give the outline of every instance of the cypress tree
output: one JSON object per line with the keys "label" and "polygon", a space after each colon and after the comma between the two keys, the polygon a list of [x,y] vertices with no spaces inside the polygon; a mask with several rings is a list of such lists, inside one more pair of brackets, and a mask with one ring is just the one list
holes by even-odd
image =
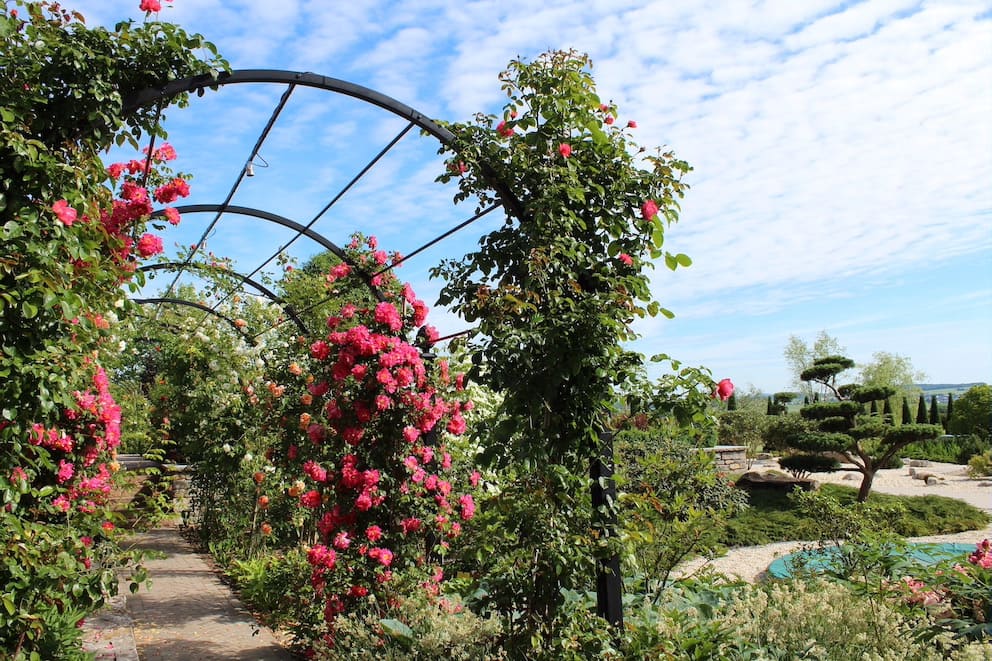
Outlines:
{"label": "cypress tree", "polygon": [[807,394],[804,398],[803,406],[807,406],[810,404],[810,400],[808,395]]}
{"label": "cypress tree", "polygon": [[921,395],[918,402],[918,408],[917,412],[916,419],[917,424],[927,424],[928,420],[928,414],[924,396]]}
{"label": "cypress tree", "polygon": [[909,405],[908,404],[908,399],[904,396],[903,398],[900,424],[912,424],[912,417]]}
{"label": "cypress tree", "polygon": [[879,412],[878,410],[877,403],[874,399],[873,401],[872,399],[869,412],[872,417],[877,416]]}
{"label": "cypress tree", "polygon": [[732,393],[728,399],[727,406],[727,411],[732,411],[737,410],[737,405],[736,394]]}
{"label": "cypress tree", "polygon": [[949,393],[948,396],[948,400],[946,412],[946,416],[944,420],[944,426],[946,432],[949,428],[949,424],[953,413],[953,394]]}
{"label": "cypress tree", "polygon": [[894,413],[893,408],[891,402],[891,398],[886,398],[884,402],[882,414],[886,424],[894,424],[894,419],[893,417]]}
{"label": "cypress tree", "polygon": [[770,395],[767,399],[767,403],[766,414],[769,415],[774,415],[772,399]]}
{"label": "cypress tree", "polygon": [[820,399],[819,392],[815,392],[817,393],[814,393],[813,403],[819,403],[820,401]]}
{"label": "cypress tree", "polygon": [[936,395],[932,395],[931,400],[929,414],[929,424],[940,425],[940,418],[938,406],[937,399]]}

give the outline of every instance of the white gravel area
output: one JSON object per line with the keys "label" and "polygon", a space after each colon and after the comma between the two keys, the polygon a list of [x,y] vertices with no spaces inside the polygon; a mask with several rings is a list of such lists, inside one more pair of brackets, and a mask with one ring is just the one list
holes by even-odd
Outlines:
{"label": "white gravel area", "polygon": [[[873,485],[873,491],[896,495],[912,496],[919,495],[939,495],[961,500],[992,513],[992,478],[974,479],[968,477],[966,468],[959,465],[931,462],[926,466],[912,467],[907,459],[903,468],[882,470],[877,473]],[[695,558],[684,563],[674,571],[676,576],[688,576],[707,567],[728,576],[734,576],[752,582],[761,578],[772,561],[781,556],[797,550],[810,542],[780,542],[760,546],[732,549],[725,555],[716,559]],[[992,538],[992,523],[984,529],[960,533],[913,538],[908,541],[976,543],[986,538]],[[856,487],[860,486],[861,474],[857,472],[840,471],[836,473],[818,474],[813,477],[822,483],[830,482]],[[762,471],[779,468],[775,460],[754,462],[750,470]],[[937,478],[937,483],[928,486],[925,481],[911,476],[910,470],[918,473],[928,473]]]}

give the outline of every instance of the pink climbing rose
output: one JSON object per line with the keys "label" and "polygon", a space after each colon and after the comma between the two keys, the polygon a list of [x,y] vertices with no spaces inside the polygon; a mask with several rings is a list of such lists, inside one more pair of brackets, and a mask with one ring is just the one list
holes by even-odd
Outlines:
{"label": "pink climbing rose", "polygon": [[623,253],[618,254],[618,258],[624,265],[630,266],[633,264],[633,260],[629,254]]}
{"label": "pink climbing rose", "polygon": [[724,378],[717,385],[713,395],[714,398],[718,398],[724,401],[728,400],[734,392],[734,386],[730,378]]}
{"label": "pink climbing rose", "polygon": [[648,199],[644,201],[641,207],[641,215],[644,220],[652,220],[657,214],[659,209],[657,203],[653,200]]}
{"label": "pink climbing rose", "polygon": [[163,250],[163,244],[161,238],[150,233],[146,233],[139,238],[137,247],[139,254],[143,257],[147,258],[162,252]]}
{"label": "pink climbing rose", "polygon": [[157,0],[141,0],[139,8],[145,12],[159,12],[161,9],[161,3]]}
{"label": "pink climbing rose", "polygon": [[558,150],[562,157],[566,159],[570,157],[572,153],[572,149],[569,143],[560,143]]}
{"label": "pink climbing rose", "polygon": [[77,217],[77,211],[69,205],[66,200],[62,199],[54,203],[51,208],[62,223],[67,226],[71,226]]}

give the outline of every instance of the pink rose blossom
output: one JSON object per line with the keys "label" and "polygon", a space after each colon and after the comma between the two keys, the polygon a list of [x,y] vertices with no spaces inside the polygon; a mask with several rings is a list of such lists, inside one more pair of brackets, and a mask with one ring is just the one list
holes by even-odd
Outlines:
{"label": "pink rose blossom", "polygon": [[657,215],[659,208],[655,201],[650,199],[643,202],[641,209],[641,215],[644,220],[652,220]]}
{"label": "pink rose blossom", "polygon": [[734,392],[734,385],[729,378],[725,378],[718,383],[713,394],[713,398],[718,398],[724,401],[728,400]]}
{"label": "pink rose blossom", "polygon": [[170,224],[174,226],[179,224],[181,219],[180,213],[174,208],[170,207],[164,210],[164,215]]}
{"label": "pink rose blossom", "polygon": [[73,208],[69,206],[66,200],[62,199],[54,203],[51,208],[61,222],[67,226],[71,226],[77,217],[77,211]]}
{"label": "pink rose blossom", "polygon": [[308,508],[314,509],[320,506],[322,499],[320,493],[315,490],[311,490],[300,496],[300,501],[302,505]]}
{"label": "pink rose blossom", "polygon": [[627,127],[633,129],[637,128],[637,124],[635,120],[631,120],[627,122]]}
{"label": "pink rose blossom", "polygon": [[366,530],[366,536],[369,541],[373,543],[378,541],[383,537],[383,533],[380,527],[376,525],[371,525]]}
{"label": "pink rose blossom", "polygon": [[137,247],[138,253],[145,258],[155,255],[163,251],[163,244],[161,238],[150,233],[146,233],[139,238]]}
{"label": "pink rose blossom", "polygon": [[511,126],[510,128],[505,121],[501,121],[497,126],[496,130],[499,135],[503,137],[509,137],[514,135],[514,130]]}
{"label": "pink rose blossom", "polygon": [[624,265],[630,266],[633,264],[633,260],[629,254],[623,253],[618,254],[618,258]]}
{"label": "pink rose blossom", "polygon": [[569,143],[561,143],[558,148],[558,150],[562,157],[566,159],[570,157],[572,153],[572,149]]}
{"label": "pink rose blossom", "polygon": [[141,0],[139,7],[140,10],[148,13],[159,12],[161,9],[161,3],[157,0]]}

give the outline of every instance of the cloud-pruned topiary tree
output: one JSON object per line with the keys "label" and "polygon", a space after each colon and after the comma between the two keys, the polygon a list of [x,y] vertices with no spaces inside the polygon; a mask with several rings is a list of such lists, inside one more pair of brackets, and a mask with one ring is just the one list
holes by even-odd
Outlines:
{"label": "cloud-pruned topiary tree", "polygon": [[905,424],[897,428],[884,423],[884,418],[862,414],[865,403],[891,397],[895,390],[887,386],[837,385],[837,375],[854,366],[853,360],[843,356],[829,356],[814,361],[812,365],[802,372],[802,380],[817,383],[834,396],[834,400],[805,406],[799,413],[816,426],[814,431],[796,434],[789,439],[790,446],[799,453],[840,455],[855,467],[863,476],[858,495],[859,502],[864,502],[869,495],[875,474],[893,458],[900,449],[911,443],[934,439],[943,432],[939,426],[926,424]]}

